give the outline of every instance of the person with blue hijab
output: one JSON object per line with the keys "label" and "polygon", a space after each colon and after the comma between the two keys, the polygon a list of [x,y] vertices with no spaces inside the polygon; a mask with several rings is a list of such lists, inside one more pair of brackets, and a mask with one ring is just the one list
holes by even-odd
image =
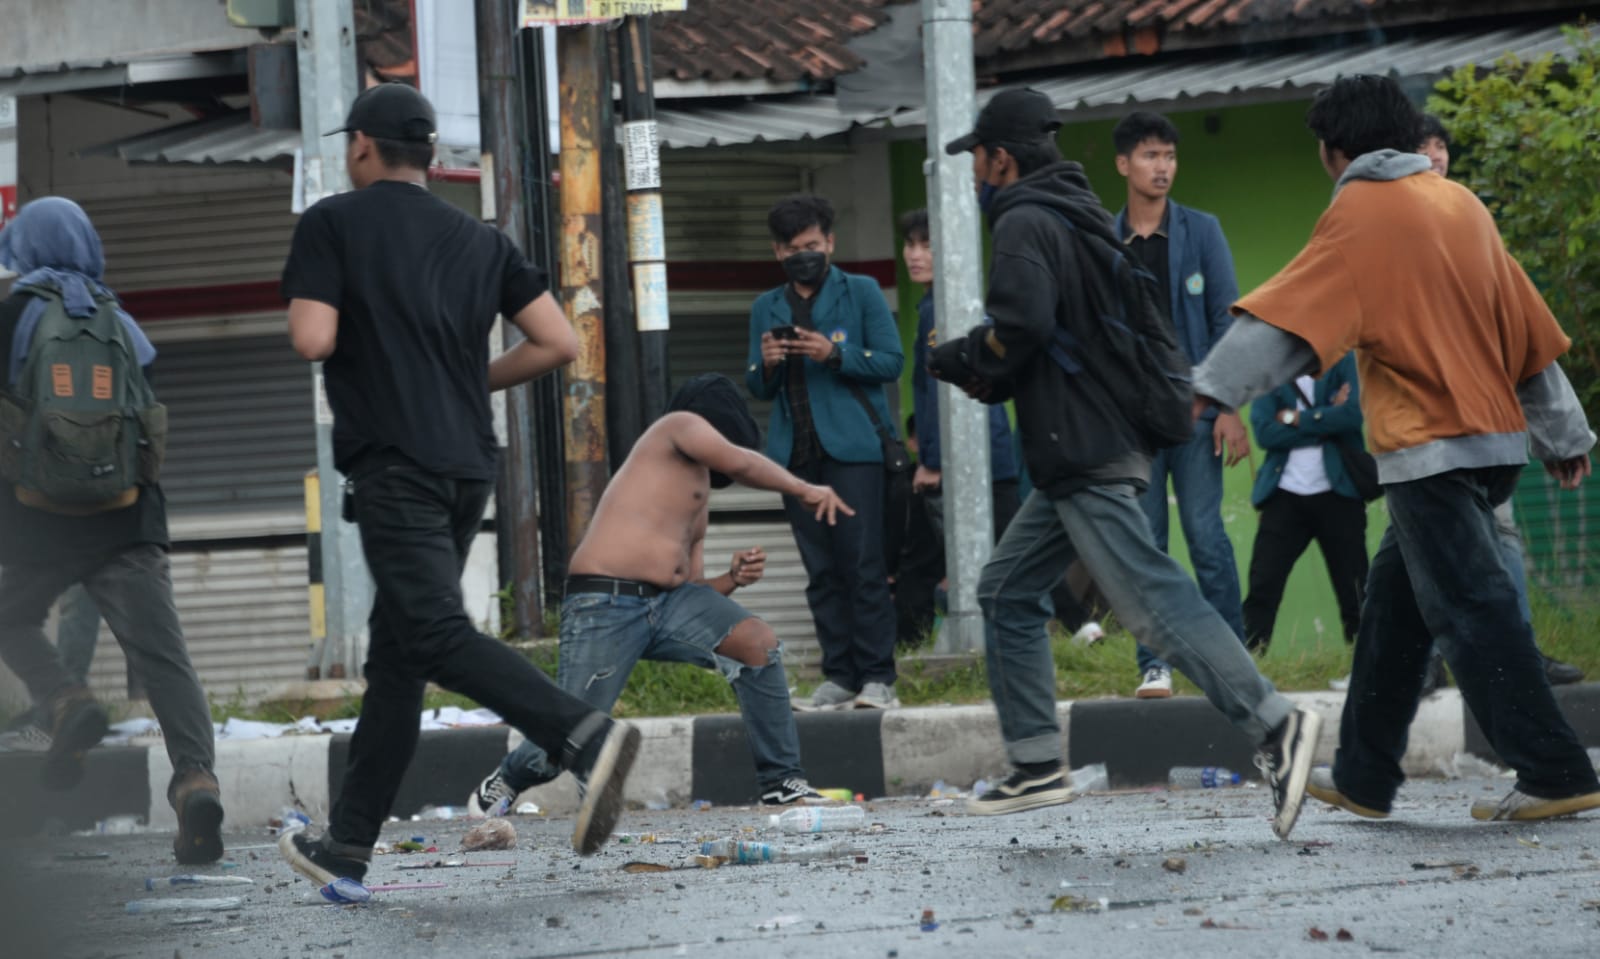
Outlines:
{"label": "person with blue hijab", "polygon": [[[189,656],[173,597],[164,496],[156,483],[143,484],[131,505],[73,516],[22,503],[13,485],[0,479],[0,659],[25,684],[52,742],[43,767],[43,785],[66,790],[81,781],[85,753],[105,735],[108,715],[79,678],[69,674],[42,630],[52,604],[68,588],[79,582],[101,610],[135,673],[143,680],[174,770],[167,793],[180,825],[173,852],[185,864],[215,862],[223,853],[220,829],[224,814],[214,770],[214,740],[208,703]],[[69,317],[87,319],[117,300],[103,281],[105,263],[101,241],[84,210],[68,199],[48,196],[25,205],[0,234],[0,264],[19,275],[0,307],[0,343],[8,347],[4,390],[10,394],[24,368],[34,333],[53,302],[59,301]],[[156,352],[132,318],[116,306],[139,366],[148,366]]]}

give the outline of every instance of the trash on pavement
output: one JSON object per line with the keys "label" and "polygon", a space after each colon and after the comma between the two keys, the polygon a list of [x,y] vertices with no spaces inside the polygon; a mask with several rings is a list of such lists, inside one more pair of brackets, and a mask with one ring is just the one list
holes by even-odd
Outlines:
{"label": "trash on pavement", "polygon": [[639,861],[630,861],[621,867],[622,871],[629,873],[644,873],[667,872],[673,871],[673,867],[662,864]]}
{"label": "trash on pavement", "polygon": [[219,876],[186,874],[171,876],[147,877],[144,884],[147,891],[153,891],[160,888],[207,885],[219,886],[226,885],[255,885],[252,878],[240,876]]}
{"label": "trash on pavement", "polygon": [[1445,777],[1451,779],[1484,778],[1500,778],[1515,775],[1512,771],[1467,752],[1457,752],[1447,761],[1441,760],[1438,766]]}
{"label": "trash on pavement", "polygon": [[402,865],[395,867],[400,870],[415,870],[445,868],[494,867],[512,867],[517,864],[513,861],[468,861],[460,859],[452,859],[448,860],[436,860],[432,862]]}
{"label": "trash on pavement", "polygon": [[691,804],[691,808],[697,811],[707,811],[714,807],[711,801],[703,799],[696,799]]}
{"label": "trash on pavement", "polygon": [[60,853],[55,856],[55,861],[80,861],[103,860],[111,858],[108,852],[81,852],[76,852]]}
{"label": "trash on pavement", "polygon": [[1051,912],[1089,912],[1102,911],[1108,907],[1109,901],[1103,898],[1097,900],[1068,894],[1064,894],[1053,898],[1051,905]]}
{"label": "trash on pavement", "polygon": [[701,857],[721,860],[730,864],[753,864],[773,862],[808,862],[839,858],[848,858],[862,855],[863,851],[846,843],[835,843],[830,845],[798,848],[785,848],[766,843],[728,839],[702,842],[700,853]]}
{"label": "trash on pavement", "polygon": [[482,822],[468,831],[462,839],[461,845],[464,850],[470,851],[515,849],[517,840],[515,828],[508,820],[501,818],[493,818]]}
{"label": "trash on pavement", "polygon": [[1103,763],[1095,763],[1070,771],[1070,787],[1072,792],[1080,794],[1105,791],[1109,788],[1109,780],[1107,766]]}
{"label": "trash on pavement", "polygon": [[1162,868],[1166,871],[1179,874],[1185,873],[1187,867],[1186,860],[1181,857],[1168,857],[1162,863]]}
{"label": "trash on pavement", "polygon": [[542,809],[535,803],[530,801],[522,803],[516,807],[515,812],[518,815],[542,815]]}
{"label": "trash on pavement", "polygon": [[465,807],[449,806],[427,806],[411,817],[411,821],[434,820],[450,820],[467,817],[467,811]]}
{"label": "trash on pavement", "polygon": [[447,888],[447,884],[438,882],[427,882],[423,883],[394,883],[364,887],[368,893],[389,892],[397,891],[439,889]]}
{"label": "trash on pavement", "polygon": [[126,912],[130,914],[141,914],[175,912],[227,911],[240,908],[244,901],[241,896],[214,898],[170,898],[135,900],[126,903]]}
{"label": "trash on pavement", "polygon": [[935,918],[935,910],[928,908],[922,911],[920,923],[920,931],[925,932],[931,932],[935,931],[939,928],[939,924]]}
{"label": "trash on pavement", "polygon": [[98,821],[92,833],[102,835],[131,835],[145,832],[148,828],[138,815],[117,815]]}
{"label": "trash on pavement", "polygon": [[819,794],[831,800],[842,802],[850,802],[854,797],[852,791],[847,788],[827,788],[816,790]]}
{"label": "trash on pavement", "polygon": [[756,931],[771,931],[798,924],[804,920],[804,916],[796,915],[784,915],[770,918],[756,925]]}
{"label": "trash on pavement", "polygon": [[280,835],[285,832],[310,826],[312,822],[311,818],[303,811],[295,807],[285,806],[278,815],[268,819],[269,832],[273,835]]}

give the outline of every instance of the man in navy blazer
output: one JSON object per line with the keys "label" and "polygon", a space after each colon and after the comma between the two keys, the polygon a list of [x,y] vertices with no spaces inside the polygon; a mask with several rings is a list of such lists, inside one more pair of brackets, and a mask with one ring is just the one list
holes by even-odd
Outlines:
{"label": "man in navy blazer", "polygon": [[[1127,204],[1115,223],[1128,253],[1154,275],[1167,294],[1162,303],[1191,362],[1198,364],[1231,325],[1230,307],[1239,295],[1229,248],[1216,217],[1171,201],[1168,196],[1177,168],[1178,129],[1158,113],[1134,112],[1119,122],[1113,132],[1117,170],[1127,181]],[[1157,547],[1168,549],[1168,477],[1176,497],[1180,521],[1198,584],[1207,601],[1242,639],[1244,635],[1239,580],[1234,551],[1221,517],[1223,461],[1232,466],[1249,455],[1249,440],[1237,411],[1209,411],[1197,421],[1190,441],[1156,453],[1144,504]],[[1171,696],[1171,667],[1141,644],[1137,651],[1141,683],[1134,694],[1142,699]]]}
{"label": "man in navy blazer", "polygon": [[820,523],[797,499],[784,497],[784,506],[808,575],[807,597],[822,654],[823,682],[809,697],[794,700],[795,709],[893,708],[900,704],[894,692],[896,622],[884,555],[884,457],[877,424],[894,436],[895,422],[886,402],[884,384],[897,381],[905,361],[900,336],[876,279],[849,274],[831,265],[833,209],[824,197],[804,193],[780,200],[768,214],[774,252],[789,282],[758,297],[751,310],[747,387],[755,398],[773,401],[766,454],[808,482],[832,487],[857,512],[831,526]]}

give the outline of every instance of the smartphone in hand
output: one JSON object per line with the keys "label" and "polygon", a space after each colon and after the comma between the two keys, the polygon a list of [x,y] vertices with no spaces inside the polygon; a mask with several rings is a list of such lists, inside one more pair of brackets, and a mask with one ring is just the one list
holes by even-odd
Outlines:
{"label": "smartphone in hand", "polygon": [[800,339],[797,327],[793,325],[781,325],[771,328],[770,333],[775,339],[792,341]]}

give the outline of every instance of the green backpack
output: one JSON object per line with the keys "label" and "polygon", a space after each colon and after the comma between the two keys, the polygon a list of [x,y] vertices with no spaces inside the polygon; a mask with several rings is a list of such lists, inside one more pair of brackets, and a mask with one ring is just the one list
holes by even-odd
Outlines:
{"label": "green backpack", "polygon": [[28,291],[45,302],[18,375],[8,391],[0,390],[0,478],[14,486],[17,500],[35,508],[70,515],[85,515],[126,507],[138,500],[140,486],[158,482],[167,436],[166,408],[158,403],[138,363],[132,339],[120,319],[117,301],[109,295],[97,294],[93,316],[78,318],[70,316],[57,290],[35,286]]}

